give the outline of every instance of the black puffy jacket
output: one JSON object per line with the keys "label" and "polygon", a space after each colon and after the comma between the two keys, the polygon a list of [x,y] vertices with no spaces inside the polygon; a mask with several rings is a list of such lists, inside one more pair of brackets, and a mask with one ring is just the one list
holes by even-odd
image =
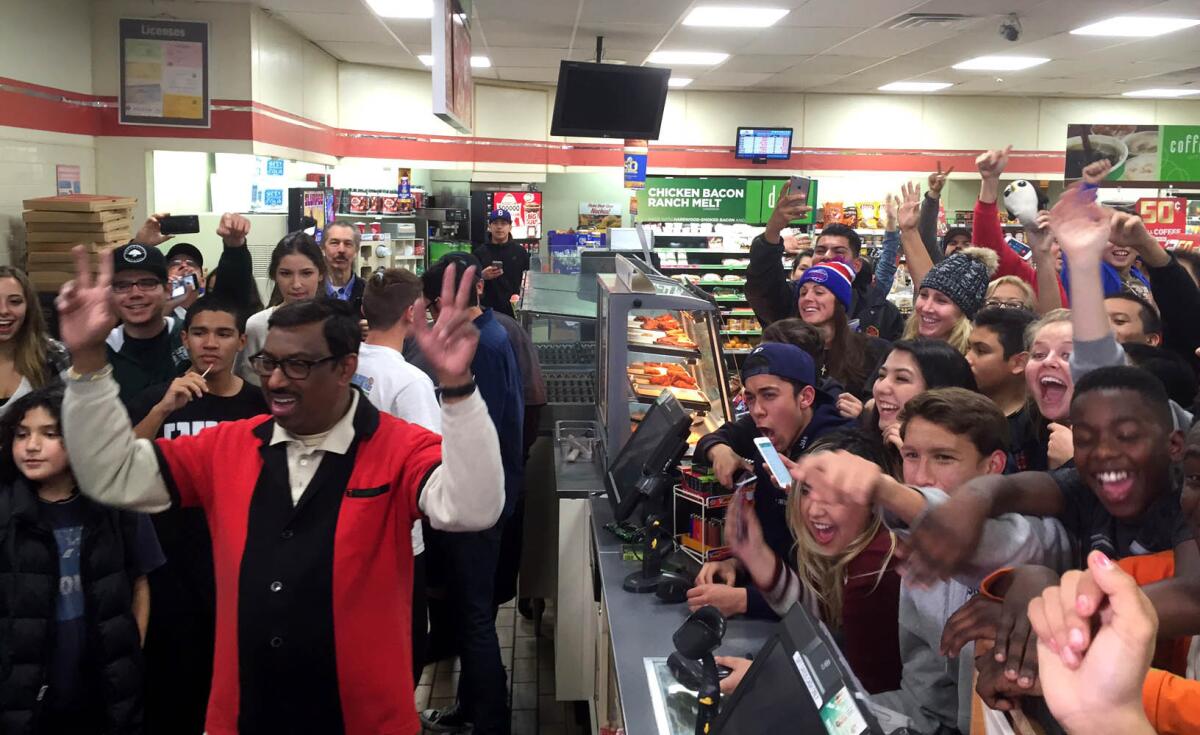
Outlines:
{"label": "black puffy jacket", "polygon": [[[40,520],[36,492],[24,480],[0,487],[0,735],[30,735],[36,732],[41,707],[47,696],[47,665],[53,643],[56,598],[59,582],[59,555],[52,529]],[[103,713],[103,722],[97,722],[95,732],[110,735],[136,734],[142,731],[142,660],[139,632],[131,610],[135,572],[131,567],[136,535],[136,517],[82,499],[87,505],[81,552],[81,568],[87,633],[85,654],[84,690],[95,697],[96,710]]]}

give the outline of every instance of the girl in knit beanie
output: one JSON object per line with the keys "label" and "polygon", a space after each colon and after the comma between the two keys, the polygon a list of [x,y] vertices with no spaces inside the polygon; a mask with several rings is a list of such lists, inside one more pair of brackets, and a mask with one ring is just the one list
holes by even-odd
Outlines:
{"label": "girl in knit beanie", "polygon": [[924,338],[946,341],[963,354],[968,351],[968,340],[972,327],[971,321],[984,302],[990,278],[997,268],[998,258],[992,250],[975,247],[969,247],[958,251],[934,266],[922,280],[914,305],[914,311],[905,327],[904,339]]}

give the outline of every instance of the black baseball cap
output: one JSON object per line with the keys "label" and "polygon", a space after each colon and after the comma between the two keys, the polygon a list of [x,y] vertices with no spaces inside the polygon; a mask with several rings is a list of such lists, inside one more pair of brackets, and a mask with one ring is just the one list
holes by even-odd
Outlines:
{"label": "black baseball cap", "polygon": [[145,245],[135,242],[131,242],[113,251],[113,259],[114,273],[119,273],[125,271],[141,271],[148,272],[156,276],[163,282],[167,281],[166,260],[162,251],[155,247]]}
{"label": "black baseball cap", "polygon": [[198,265],[202,267],[204,263],[203,256],[200,250],[196,246],[191,243],[185,242],[180,242],[173,245],[166,253],[165,260],[169,264],[171,260],[177,256],[185,256],[195,260]]}

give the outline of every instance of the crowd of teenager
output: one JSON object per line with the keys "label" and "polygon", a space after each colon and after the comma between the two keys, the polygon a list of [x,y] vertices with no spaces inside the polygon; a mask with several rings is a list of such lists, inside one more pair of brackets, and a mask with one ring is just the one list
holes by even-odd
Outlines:
{"label": "crowd of teenager", "polygon": [[[220,219],[221,257],[210,273],[195,245],[168,243],[153,215],[129,243],[98,258],[76,251],[76,277],[57,295],[57,340],[21,270],[0,268],[0,734],[67,735],[89,733],[400,733],[510,730],[506,676],[495,627],[498,606],[517,596],[525,467],[546,393],[532,343],[511,312],[529,256],[511,238],[507,212],[489,217],[490,240],[471,253],[450,253],[419,276],[402,268],[356,274],[359,231],[347,221],[329,224],[320,243],[302,231],[284,236],[270,255],[268,304],[259,301],[248,250],[249,221],[231,213]],[[765,331],[738,376],[745,414],[701,439],[694,453],[729,488],[753,473],[754,501],[741,489],[727,511],[733,558],[704,565],[687,597],[690,608],[715,605],[724,615],[777,618],[799,603],[832,629],[852,670],[876,702],[924,733],[1005,732],[1015,717],[1054,718],[1070,733],[1200,732],[1200,686],[1187,678],[1192,637],[1200,633],[1200,429],[1193,430],[1200,359],[1200,299],[1195,256],[1165,251],[1134,214],[1097,203],[1103,162],[1028,223],[1029,262],[1007,245],[998,217],[1007,149],[980,155],[981,188],[972,227],[936,234],[938,200],[949,172],[930,174],[927,192],[908,184],[884,205],[885,238],[873,260],[852,228],[829,224],[814,242],[782,233],[807,207],[786,191],[751,252],[745,292]],[[462,662],[455,705],[417,714],[412,694],[424,663],[454,655]],[[754,438],[767,437],[788,463],[793,482],[781,487],[758,458]],[[889,299],[901,254],[914,285],[913,314],[906,319]],[[733,672],[721,687],[735,690],[751,662],[722,657]]]}
{"label": "crowd of teenager", "polygon": [[[998,210],[1031,182],[1000,186],[1010,149],[987,151],[976,160],[982,182],[971,229],[953,228],[936,237],[938,201],[949,171],[930,174],[926,193],[910,183],[883,204],[885,236],[873,263],[865,257],[858,233],[844,225],[827,225],[816,239],[783,231],[808,211],[804,197],[784,193],[764,233],[751,245],[746,294],[764,328],[763,341],[744,361],[738,386],[745,415],[702,438],[695,453],[728,488],[754,473],[753,492],[738,490],[725,521],[733,558],[704,565],[688,597],[691,609],[713,604],[727,616],[777,617],[800,603],[832,629],[852,669],[877,706],[908,719],[914,731],[926,733],[1023,732],[1028,722],[1056,721],[1071,733],[1200,732],[1200,685],[1186,678],[1192,637],[1200,633],[1200,429],[1193,430],[1200,359],[1200,297],[1191,254],[1167,252],[1133,212],[1097,203],[1108,163],[1095,163],[1055,204],[1027,214],[1028,261],[1006,242]],[[901,255],[913,284],[913,312],[906,320],[888,299]],[[777,484],[751,442],[768,437],[791,471],[791,484]],[[751,661],[722,658],[733,671],[721,688],[735,690]]]}

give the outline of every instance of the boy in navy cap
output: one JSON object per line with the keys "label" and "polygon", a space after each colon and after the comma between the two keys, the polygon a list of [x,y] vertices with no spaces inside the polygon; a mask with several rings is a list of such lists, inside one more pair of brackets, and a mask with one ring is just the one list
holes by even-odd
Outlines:
{"label": "boy in navy cap", "polygon": [[472,253],[484,267],[482,273],[484,288],[481,305],[512,317],[514,313],[512,305],[512,297],[520,294],[524,274],[530,267],[530,254],[511,237],[512,221],[511,214],[502,208],[490,213],[488,220],[488,240],[474,248]]}
{"label": "boy in navy cap", "polygon": [[111,331],[106,341],[109,362],[113,367],[114,377],[120,388],[119,398],[125,405],[151,386],[170,382],[189,368],[190,360],[180,338],[182,321],[162,315],[167,295],[166,288],[167,276],[165,255],[156,247],[130,242],[114,251],[111,296],[121,323]]}
{"label": "boy in navy cap", "polygon": [[[745,358],[741,374],[748,415],[721,427],[700,440],[694,452],[698,462],[708,461],[721,484],[731,488],[739,474],[753,472],[757,478],[754,510],[760,522],[767,545],[782,559],[792,558],[793,538],[786,519],[787,494],[776,485],[753,443],[756,437],[767,437],[781,455],[795,460],[820,436],[852,426],[852,421],[839,415],[834,397],[816,388],[816,370],[810,354],[792,344],[762,343]],[[689,606],[693,609],[712,604],[726,616],[745,613],[757,617],[775,617],[758,589],[734,587],[739,570],[735,559],[705,564],[696,580],[697,586],[689,592]]]}

